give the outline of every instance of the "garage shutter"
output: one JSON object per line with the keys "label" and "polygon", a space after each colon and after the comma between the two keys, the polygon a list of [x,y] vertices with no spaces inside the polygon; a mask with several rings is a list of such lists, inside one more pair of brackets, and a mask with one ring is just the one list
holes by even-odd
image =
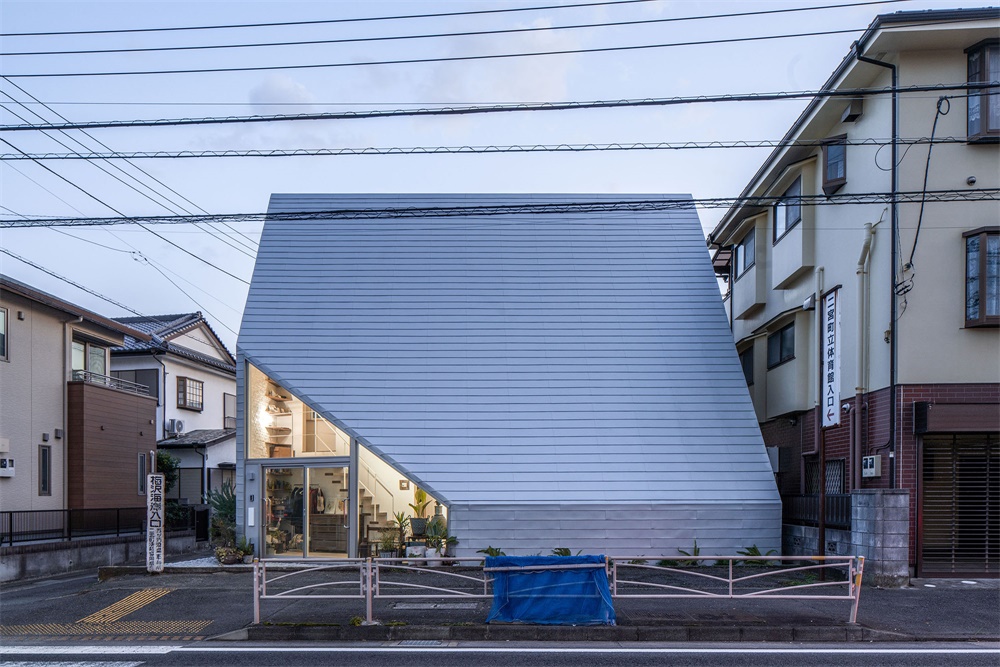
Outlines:
{"label": "garage shutter", "polygon": [[920,576],[971,575],[997,575],[1000,570],[1000,449],[996,435],[962,435],[958,436],[924,436],[922,457],[921,548]]}

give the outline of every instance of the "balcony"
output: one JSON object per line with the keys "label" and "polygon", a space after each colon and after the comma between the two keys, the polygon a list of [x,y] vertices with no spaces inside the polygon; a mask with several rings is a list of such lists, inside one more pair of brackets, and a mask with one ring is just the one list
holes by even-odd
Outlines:
{"label": "balcony", "polygon": [[73,370],[72,377],[72,381],[81,381],[90,384],[96,384],[105,386],[110,388],[128,392],[144,396],[149,396],[149,389],[147,386],[112,377],[99,374],[84,370]]}

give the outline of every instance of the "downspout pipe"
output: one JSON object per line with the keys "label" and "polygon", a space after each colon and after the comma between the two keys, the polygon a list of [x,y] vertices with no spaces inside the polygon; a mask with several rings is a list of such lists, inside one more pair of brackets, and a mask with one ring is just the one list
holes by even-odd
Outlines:
{"label": "downspout pipe", "polygon": [[867,289],[870,261],[874,232],[873,223],[865,223],[865,235],[856,271],[857,279],[857,305],[858,309],[856,346],[856,376],[855,399],[852,411],[852,429],[850,454],[851,464],[850,485],[852,490],[858,488],[858,453],[862,439],[862,427],[861,412],[864,393],[866,389],[864,381],[864,373],[867,351],[867,337],[868,325],[865,298]]}
{"label": "downspout pipe", "polygon": [[861,55],[858,42],[854,43],[854,51],[857,59],[862,62],[890,69],[891,73],[891,163],[890,252],[891,256],[890,275],[890,312],[891,316],[889,326],[890,361],[889,384],[889,430],[890,488],[896,489],[896,459],[895,455],[897,434],[896,419],[897,336],[896,325],[897,316],[896,281],[897,250],[898,234],[898,107],[898,69],[896,65],[866,57]]}

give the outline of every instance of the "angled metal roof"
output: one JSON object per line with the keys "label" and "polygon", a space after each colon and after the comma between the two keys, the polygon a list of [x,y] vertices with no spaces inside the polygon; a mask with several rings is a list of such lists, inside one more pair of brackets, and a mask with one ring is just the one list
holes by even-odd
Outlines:
{"label": "angled metal roof", "polygon": [[639,212],[598,210],[541,214],[438,216],[431,210],[417,218],[270,220],[265,224],[237,347],[241,354],[312,407],[340,425],[447,502],[488,503],[778,502],[777,492],[695,210],[686,196],[638,195],[273,195],[268,213],[516,205],[547,202],[673,201],[673,210]]}
{"label": "angled metal roof", "polygon": [[188,432],[172,438],[167,438],[157,441],[157,448],[183,448],[209,446],[230,440],[235,437],[236,433],[235,429],[200,429]]}

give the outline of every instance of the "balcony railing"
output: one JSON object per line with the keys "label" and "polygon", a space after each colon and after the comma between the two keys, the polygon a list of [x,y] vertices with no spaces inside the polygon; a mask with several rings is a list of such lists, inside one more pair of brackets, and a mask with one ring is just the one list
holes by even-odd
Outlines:
{"label": "balcony railing", "polygon": [[[819,508],[819,496],[815,494],[808,495],[782,496],[783,514],[783,522],[788,524],[818,526]],[[826,527],[849,530],[851,526],[851,494],[826,494]]]}
{"label": "balcony railing", "polygon": [[[145,529],[146,507],[127,508],[15,511],[0,511],[0,546],[28,542],[73,540],[87,537],[118,536],[143,533]],[[166,531],[194,530],[194,507],[181,506],[167,515]]]}
{"label": "balcony railing", "polygon": [[113,377],[99,374],[84,370],[74,370],[72,374],[72,380],[102,385],[115,389],[147,396],[149,395],[149,390],[147,386]]}

